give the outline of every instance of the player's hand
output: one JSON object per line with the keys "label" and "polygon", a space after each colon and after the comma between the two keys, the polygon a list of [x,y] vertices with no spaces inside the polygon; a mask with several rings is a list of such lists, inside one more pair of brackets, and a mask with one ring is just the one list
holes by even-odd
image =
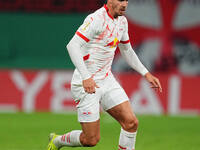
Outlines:
{"label": "player's hand", "polygon": [[90,78],[82,81],[83,85],[83,87],[85,91],[86,92],[90,94],[95,93],[96,92],[95,88],[100,88],[98,86],[93,79],[94,78]]}
{"label": "player's hand", "polygon": [[162,91],[162,89],[159,79],[154,76],[150,73],[148,73],[150,72],[146,73],[144,77],[145,77],[147,81],[151,84],[151,88],[153,88],[160,91],[161,93]]}

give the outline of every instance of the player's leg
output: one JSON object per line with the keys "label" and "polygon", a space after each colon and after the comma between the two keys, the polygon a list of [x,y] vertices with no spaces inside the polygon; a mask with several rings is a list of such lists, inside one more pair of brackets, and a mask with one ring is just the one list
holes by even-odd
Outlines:
{"label": "player's leg", "polygon": [[95,146],[98,142],[100,138],[100,121],[98,120],[94,122],[89,122],[81,123],[82,129],[83,130],[74,130],[63,135],[57,136],[53,141],[56,147],[59,148],[66,146],[71,147],[75,147],[86,146],[88,147]]}
{"label": "player's leg", "polygon": [[72,91],[73,97],[76,101],[76,99],[80,100],[80,101],[77,106],[78,116],[78,120],[81,124],[82,130],[75,130],[67,133],[63,135],[54,137],[52,138],[53,144],[51,145],[56,145],[51,149],[48,150],[56,150],[64,146],[72,147],[85,146],[95,146],[99,140],[100,138],[100,134],[99,107],[99,100],[101,95],[101,91],[100,93],[98,89],[95,94],[89,94],[83,91],[85,90],[80,86],[72,86]]}
{"label": "player's leg", "polygon": [[120,137],[119,142],[119,150],[124,149],[128,150],[132,150],[135,148],[135,144],[136,136],[138,125],[138,121],[135,115],[134,114],[130,104],[128,100],[129,99],[122,87],[119,84],[115,79],[115,78],[111,76],[110,78],[107,78],[106,83],[104,89],[105,93],[101,101],[101,104],[104,109],[105,110],[114,118],[119,122],[122,128],[121,129]]}
{"label": "player's leg", "polygon": [[133,112],[130,104],[129,101],[126,101],[106,111],[119,122],[122,128],[121,129],[119,141],[119,150],[124,150],[122,149],[130,150],[134,150],[135,148],[136,135],[138,126],[138,120]]}
{"label": "player's leg", "polygon": [[133,110],[132,109],[129,101],[126,101],[106,111],[110,114],[110,115],[118,121],[123,129],[129,132],[133,132],[137,131],[138,125],[138,120],[133,112]]}
{"label": "player's leg", "polygon": [[88,94],[87,92],[81,100],[77,107],[78,115],[78,120],[80,123],[82,128],[82,132],[80,136],[80,141],[83,146],[95,146],[98,142],[100,139],[100,122],[99,117],[100,119],[99,110],[99,100],[101,97],[101,92],[99,87],[94,94]]}
{"label": "player's leg", "polygon": [[[82,130],[73,130],[63,135],[51,135],[49,136],[53,136],[52,139],[52,146],[53,144],[55,145],[51,147],[50,146],[48,150],[55,150],[59,149],[64,146],[73,147],[78,147],[82,146],[81,142],[80,141],[80,136],[82,132]],[[51,148],[54,147],[56,148]]]}
{"label": "player's leg", "polygon": [[80,141],[83,146],[90,146],[88,147],[95,146],[97,144],[100,139],[100,120],[98,120],[94,122],[87,122],[83,123],[82,121],[81,125],[82,127],[82,132],[80,136]]}

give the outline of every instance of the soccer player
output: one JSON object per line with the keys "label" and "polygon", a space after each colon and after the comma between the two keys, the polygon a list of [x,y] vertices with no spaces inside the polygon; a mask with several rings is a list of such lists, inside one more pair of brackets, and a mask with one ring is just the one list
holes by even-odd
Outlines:
{"label": "soccer player", "polygon": [[104,110],[108,112],[111,116],[117,120],[121,126],[121,132],[119,138],[118,150],[134,150],[135,148],[136,135],[138,126],[138,121],[131,107],[128,97],[123,89],[115,79],[111,71],[111,66],[114,56],[115,51],[118,46],[122,55],[129,65],[143,76],[151,84],[152,88],[158,89],[161,93],[162,89],[159,80],[150,73],[147,70],[140,61],[132,48],[129,40],[127,19],[124,15],[128,5],[128,0],[107,0],[107,2],[104,6],[93,13],[87,16],[83,23],[79,28],[67,46],[68,52],[72,61],[76,68],[74,72],[71,84],[71,89],[73,98],[77,104],[78,120],[81,124],[82,130],[74,130],[63,135],[50,134],[50,141],[48,146],[48,150],[57,150],[65,146],[69,147],[94,146],[97,144],[100,139],[100,129],[99,106],[101,105]]}

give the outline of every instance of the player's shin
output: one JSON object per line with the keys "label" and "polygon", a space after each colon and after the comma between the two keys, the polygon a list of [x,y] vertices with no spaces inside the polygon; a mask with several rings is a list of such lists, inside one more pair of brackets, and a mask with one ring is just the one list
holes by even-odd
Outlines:
{"label": "player's shin", "polygon": [[64,146],[73,147],[81,147],[82,145],[80,142],[80,135],[82,131],[80,130],[74,130],[61,136],[56,137],[54,141],[54,143],[58,148],[59,146],[59,148]]}
{"label": "player's shin", "polygon": [[128,132],[122,129],[121,129],[119,141],[119,145],[118,150],[126,150],[124,149],[129,150],[135,150],[135,148],[136,136],[137,132],[133,132],[132,134],[132,132]]}

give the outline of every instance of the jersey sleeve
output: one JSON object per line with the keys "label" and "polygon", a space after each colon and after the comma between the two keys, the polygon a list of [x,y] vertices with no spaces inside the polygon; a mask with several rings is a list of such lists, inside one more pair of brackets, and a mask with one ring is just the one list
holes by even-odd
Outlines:
{"label": "jersey sleeve", "polygon": [[87,17],[86,18],[83,23],[78,29],[76,32],[77,35],[87,42],[88,42],[96,35],[98,28],[98,22],[97,18],[96,20],[94,16],[90,15]]}
{"label": "jersey sleeve", "polygon": [[125,17],[123,23],[125,27],[124,26],[125,29],[121,39],[120,43],[125,44],[126,44],[130,42],[128,32],[128,22],[126,18]]}

